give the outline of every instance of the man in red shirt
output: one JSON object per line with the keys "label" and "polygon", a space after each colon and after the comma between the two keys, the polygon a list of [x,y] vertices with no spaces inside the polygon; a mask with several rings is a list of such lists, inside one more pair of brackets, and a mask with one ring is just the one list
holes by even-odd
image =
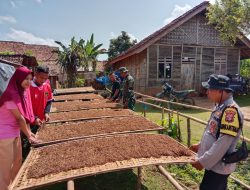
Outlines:
{"label": "man in red shirt", "polygon": [[35,73],[34,77],[31,83],[30,89],[32,105],[34,114],[36,118],[36,125],[41,126],[44,122],[48,122],[50,119],[49,115],[53,99],[53,96],[49,80],[48,81],[49,73],[49,68],[44,66],[38,66]]}

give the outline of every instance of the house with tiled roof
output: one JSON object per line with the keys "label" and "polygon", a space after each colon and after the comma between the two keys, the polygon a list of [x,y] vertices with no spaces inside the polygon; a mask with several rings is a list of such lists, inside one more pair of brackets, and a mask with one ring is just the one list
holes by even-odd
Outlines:
{"label": "house with tiled roof", "polygon": [[115,70],[122,66],[126,66],[129,70],[131,75],[135,78],[135,89],[141,92],[153,94],[160,91],[162,81],[168,81],[176,90],[193,89],[201,91],[201,82],[206,81],[211,73],[222,74],[232,74],[239,73],[240,65],[240,60],[250,58],[250,41],[247,37],[243,36],[237,39],[236,43],[232,46],[229,42],[222,41],[219,36],[219,32],[213,26],[208,24],[206,14],[209,3],[205,1],[200,4],[179,17],[147,37],[120,55],[107,63]]}
{"label": "house with tiled roof", "polygon": [[0,52],[0,60],[5,63],[13,66],[16,67],[22,66],[22,65],[27,67],[34,71],[36,66],[38,66],[38,64],[36,58],[33,56],[26,55],[22,54],[11,54]]}
{"label": "house with tiled roof", "polygon": [[[53,47],[45,45],[27,44],[26,44],[22,42],[6,41],[0,41],[0,55],[2,51],[2,55],[3,54],[1,58],[4,59],[4,57],[10,61],[17,63],[22,64],[21,58],[25,59],[25,57],[29,57],[34,59],[37,59],[36,60],[38,64],[45,65],[49,67],[50,72],[49,74],[52,87],[55,88],[57,87],[57,81],[63,81],[63,75],[59,65],[56,64],[58,57],[57,50],[58,52],[58,47]],[[4,56],[5,52],[10,52],[10,55],[5,55]],[[27,58],[26,59],[27,62]]]}

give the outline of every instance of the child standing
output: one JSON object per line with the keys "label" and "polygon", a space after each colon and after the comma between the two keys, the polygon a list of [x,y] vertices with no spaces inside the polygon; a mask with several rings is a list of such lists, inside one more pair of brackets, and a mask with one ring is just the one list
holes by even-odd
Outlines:
{"label": "child standing", "polygon": [[[36,69],[34,77],[31,83],[30,91],[31,93],[31,97],[34,114],[36,119],[36,123],[40,126],[45,122],[48,122],[50,119],[49,115],[52,104],[53,98],[53,96],[50,84],[48,79],[49,75],[49,68],[44,66],[38,66]],[[35,134],[37,127],[31,129],[33,130]]]}
{"label": "child standing", "polygon": [[[48,79],[49,75],[49,71],[48,67],[42,66],[38,66],[36,69],[33,80],[31,81],[30,92],[32,105],[35,118],[35,120],[32,124],[30,128],[31,128],[32,133],[36,134],[37,131],[39,127],[43,126],[44,123],[49,121],[50,119],[49,115],[53,99],[53,96],[49,81]],[[23,157],[24,158],[26,158],[30,150],[30,144],[26,137],[22,137]]]}

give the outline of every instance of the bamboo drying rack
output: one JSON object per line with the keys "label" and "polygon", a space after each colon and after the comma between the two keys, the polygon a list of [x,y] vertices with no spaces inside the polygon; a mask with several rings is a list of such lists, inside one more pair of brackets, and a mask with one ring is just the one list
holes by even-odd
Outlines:
{"label": "bamboo drying rack", "polygon": [[118,109],[123,107],[119,104],[115,103],[110,103],[110,105],[107,105],[102,107],[102,105],[99,107],[92,107],[94,108],[89,107],[85,107],[83,106],[79,108],[73,108],[65,110],[60,110],[60,109],[58,110],[55,105],[53,108],[55,108],[55,110],[52,110],[51,113],[57,113],[66,112],[75,111],[86,110],[101,109]]}
{"label": "bamboo drying rack", "polygon": [[[153,122],[146,118],[139,116],[136,115],[132,117],[140,117],[146,120],[155,125],[155,128],[147,129],[146,127],[148,126],[145,126],[145,129],[136,130],[122,131],[118,132],[106,133],[90,135],[84,135],[68,138],[61,139],[49,141],[43,142],[36,144],[32,144],[33,147],[39,147],[64,142],[80,139],[94,138],[95,137],[111,136],[123,134],[138,133],[149,132],[156,131],[160,131],[164,130],[164,128],[160,126],[159,126]],[[39,130],[36,135],[39,140]],[[58,126],[49,126],[52,127],[60,127],[60,125],[56,125]],[[90,122],[94,122],[96,121],[92,121]],[[103,119],[105,119],[104,117]]]}
{"label": "bamboo drying rack", "polygon": [[[93,119],[109,118],[122,117],[136,115],[135,112],[132,111],[127,109],[128,113],[127,115],[119,115],[109,116],[105,116],[89,117],[82,118],[70,119],[65,119],[52,121],[48,122],[48,124],[57,123],[62,123],[76,121],[92,120]],[[65,112],[61,112],[59,113],[63,113]],[[115,110],[114,108],[113,110]],[[82,111],[81,109],[80,111]],[[67,113],[66,111],[65,113]]]}
{"label": "bamboo drying rack", "polygon": [[90,167],[88,167],[62,172],[55,174],[50,174],[40,178],[34,179],[35,178],[27,179],[27,175],[29,167],[38,159],[39,155],[39,148],[37,149],[32,149],[26,160],[22,166],[11,186],[10,190],[21,190],[32,189],[52,184],[70,180],[84,177],[89,176],[105,173],[118,171],[128,169],[145,166],[154,165],[158,165],[170,163],[188,163],[192,162],[194,158],[193,156],[189,157],[185,156],[181,157],[169,157],[151,158],[129,159],[131,160],[118,161],[101,165]]}
{"label": "bamboo drying rack", "polygon": [[[54,96],[54,101],[57,102],[71,101],[78,100],[90,101],[93,100],[100,100],[104,99],[103,97],[98,94],[90,93],[85,94],[81,93],[82,94],[76,94],[64,95],[60,95]],[[90,98],[85,96],[88,95],[93,95],[96,97]],[[76,98],[75,95],[79,96],[80,95],[81,97]]]}
{"label": "bamboo drying rack", "polygon": [[79,88],[72,88],[60,89],[56,89],[56,96],[59,95],[74,94],[87,93],[91,93],[95,92],[95,89],[91,87],[83,87]]}

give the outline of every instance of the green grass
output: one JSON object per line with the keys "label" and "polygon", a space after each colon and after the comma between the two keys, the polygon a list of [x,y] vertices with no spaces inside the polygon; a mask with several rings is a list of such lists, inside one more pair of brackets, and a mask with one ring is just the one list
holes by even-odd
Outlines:
{"label": "green grass", "polygon": [[[82,189],[91,190],[131,190],[136,189],[137,181],[137,173],[136,169],[127,170],[115,172],[93,176],[87,177],[80,179],[75,180],[75,189],[78,190]],[[157,171],[156,167],[150,166],[148,167],[144,167],[143,170],[143,182],[141,188],[141,190],[175,190],[175,188],[158,172]],[[67,190],[67,185],[64,181],[64,183],[57,184],[42,188],[38,189],[39,190]]]}

